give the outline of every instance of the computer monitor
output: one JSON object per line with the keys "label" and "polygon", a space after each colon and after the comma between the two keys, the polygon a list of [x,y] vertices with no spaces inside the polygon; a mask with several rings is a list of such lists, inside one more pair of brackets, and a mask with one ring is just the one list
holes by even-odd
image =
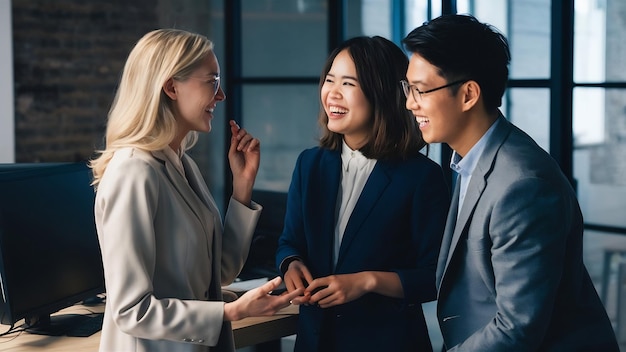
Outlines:
{"label": "computer monitor", "polygon": [[243,280],[248,280],[266,277],[270,279],[281,274],[275,264],[275,256],[279,238],[282,233],[286,211],[287,193],[262,190],[253,190],[252,199],[256,202],[263,205],[263,211],[259,217],[252,241],[248,257],[242,270],[238,277]]}
{"label": "computer monitor", "polygon": [[95,194],[91,185],[91,171],[85,163],[67,163],[0,164],[0,323],[13,326],[20,320],[25,319],[24,328],[31,333],[54,335],[62,335],[75,321],[76,315],[50,315],[60,310],[97,295],[105,291],[103,269],[93,212]]}

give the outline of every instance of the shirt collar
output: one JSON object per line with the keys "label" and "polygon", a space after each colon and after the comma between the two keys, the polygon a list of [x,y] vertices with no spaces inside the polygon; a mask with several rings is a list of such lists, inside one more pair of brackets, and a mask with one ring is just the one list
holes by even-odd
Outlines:
{"label": "shirt collar", "polygon": [[450,168],[464,177],[471,175],[475,168],[481,155],[485,148],[487,143],[500,120],[499,117],[487,131],[469,151],[465,157],[461,157],[456,151],[453,152],[450,163]]}
{"label": "shirt collar", "polygon": [[[367,163],[368,159],[358,150],[353,150],[348,146],[344,140],[342,144],[342,151],[341,155],[342,161],[342,170],[347,172],[349,169],[349,165],[357,165],[358,169],[363,168]],[[352,160],[352,163],[349,162]]]}

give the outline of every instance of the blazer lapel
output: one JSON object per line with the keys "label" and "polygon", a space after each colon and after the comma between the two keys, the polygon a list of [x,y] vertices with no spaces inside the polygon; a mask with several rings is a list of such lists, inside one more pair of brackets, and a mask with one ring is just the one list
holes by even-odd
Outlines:
{"label": "blazer lapel", "polygon": [[[169,179],[174,188],[181,196],[190,209],[200,221],[207,232],[215,226],[207,223],[211,211],[209,210],[208,205],[203,202],[198,194],[190,187],[192,183],[185,178],[167,158],[162,151],[153,151],[152,155],[163,162],[165,166],[165,174]],[[188,171],[187,166],[184,162],[186,172]],[[193,180],[195,177],[189,177]]]}
{"label": "blazer lapel", "polygon": [[453,235],[457,221],[460,190],[460,183],[458,178],[457,178],[452,198],[452,201],[447,218],[446,224],[443,237],[439,255],[436,273],[436,283],[439,288],[440,285],[444,270],[447,266]]}
{"label": "blazer lapel", "polygon": [[337,198],[340,186],[341,164],[340,152],[334,151],[325,151],[321,156],[316,167],[320,171],[310,176],[316,178],[315,183],[320,191],[310,194],[309,197],[314,197],[312,201],[306,200],[307,203],[314,205],[312,211],[317,215],[316,226],[319,226],[315,232],[319,235],[315,242],[319,241],[319,247],[328,249],[316,256],[315,261],[320,264],[324,273],[333,273],[333,255]]}
{"label": "blazer lapel", "polygon": [[201,176],[201,174],[195,163],[191,162],[190,157],[186,154],[184,154],[182,160],[189,184],[198,198],[203,204],[214,216],[217,223],[221,224],[221,217],[215,215],[219,214],[218,207],[208,189],[204,180]]}
{"label": "blazer lapel", "polygon": [[[357,235],[363,223],[370,215],[375,204],[390,182],[390,178],[388,175],[390,165],[380,161],[378,161],[371,173],[356,204],[354,209],[346,226],[340,247],[336,266],[337,268],[341,265],[344,255]],[[333,232],[334,235],[334,227]]]}
{"label": "blazer lapel", "polygon": [[[499,149],[509,134],[511,129],[510,123],[501,115],[500,115],[498,124],[479,159],[467,188],[464,201],[454,228],[445,264],[445,268],[441,274],[445,273],[459,241],[464,233],[466,228],[478,202],[487,184],[487,179],[493,167],[496,155]],[[450,216],[456,215],[451,212],[448,217],[445,233],[447,235],[452,229],[447,227],[450,223]],[[439,264],[438,266],[438,278],[439,276]],[[458,208],[458,199],[456,205]]]}

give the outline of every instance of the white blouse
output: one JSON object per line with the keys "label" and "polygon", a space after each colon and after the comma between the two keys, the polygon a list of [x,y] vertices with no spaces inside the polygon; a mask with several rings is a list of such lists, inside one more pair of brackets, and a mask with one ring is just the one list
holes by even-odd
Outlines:
{"label": "white blouse", "polygon": [[340,247],[344,232],[348,221],[359,197],[376,163],[376,159],[368,159],[359,151],[352,150],[344,141],[341,155],[342,161],[341,186],[337,201],[338,206],[336,216],[337,219],[335,228],[333,260],[336,265]]}

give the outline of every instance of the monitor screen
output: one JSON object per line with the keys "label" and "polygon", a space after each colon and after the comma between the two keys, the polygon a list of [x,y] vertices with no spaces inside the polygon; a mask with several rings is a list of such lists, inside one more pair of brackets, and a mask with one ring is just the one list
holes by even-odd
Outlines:
{"label": "monitor screen", "polygon": [[11,325],[24,318],[28,324],[49,321],[50,314],[105,291],[101,255],[97,238],[93,210],[95,194],[91,185],[91,171],[85,163],[44,163],[40,164],[0,164],[0,287],[2,296],[0,302],[0,323]]}

